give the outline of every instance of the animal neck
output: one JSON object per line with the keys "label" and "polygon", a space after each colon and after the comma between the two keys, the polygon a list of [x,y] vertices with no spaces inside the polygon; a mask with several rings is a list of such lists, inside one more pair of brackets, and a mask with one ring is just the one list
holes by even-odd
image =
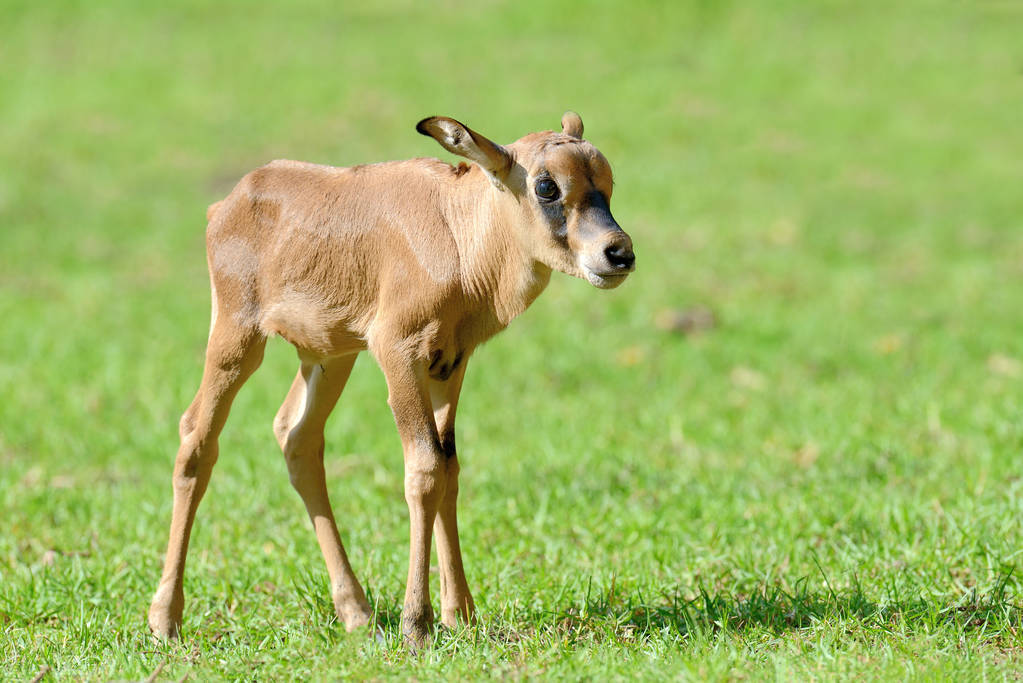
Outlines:
{"label": "animal neck", "polygon": [[522,230],[517,224],[519,208],[511,191],[496,187],[479,166],[473,165],[449,205],[447,218],[458,249],[463,287],[470,300],[485,305],[492,310],[500,327],[506,326],[535,300],[548,284],[552,269],[534,258]]}

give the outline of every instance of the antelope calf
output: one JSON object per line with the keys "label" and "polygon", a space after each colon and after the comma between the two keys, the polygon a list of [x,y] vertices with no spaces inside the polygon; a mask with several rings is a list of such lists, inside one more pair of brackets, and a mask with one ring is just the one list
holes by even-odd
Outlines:
{"label": "antelope calf", "polygon": [[416,129],[472,163],[455,167],[435,159],[418,159],[344,168],[277,160],[246,175],[225,199],[208,209],[207,248],[212,295],[212,318],[203,376],[197,394],[180,421],[180,445],[173,472],[173,510],[164,569],[149,612],[149,627],[160,637],[176,637],[180,633],[184,600],[183,574],[191,527],[218,455],[218,439],[237,391],[261,363],[266,338],[280,334],[297,348],[301,366],[274,421],[274,431],[286,459],[291,481],[305,504],[327,566],[336,613],[349,631],[369,623],[373,612],[346,556],[329,501],[323,466],[325,421],[341,394],[359,351],[369,350],[382,368],[404,453],[404,488],[410,516],[410,555],[401,629],[414,647],[425,643],[434,620],[429,591],[431,537],[436,534],[440,573],[442,623],[451,626],[473,617],[474,606],[463,570],[456,519],[459,464],[455,447],[455,412],[467,364],[473,350],[525,310],[547,285],[552,269],[582,278],[599,288],[616,288],[635,267],[631,240],[611,215],[612,171],[605,157],[582,137],[584,124],[570,111],[562,119],[562,132],[537,132],[503,147],[449,117],[432,117],[419,122]]}

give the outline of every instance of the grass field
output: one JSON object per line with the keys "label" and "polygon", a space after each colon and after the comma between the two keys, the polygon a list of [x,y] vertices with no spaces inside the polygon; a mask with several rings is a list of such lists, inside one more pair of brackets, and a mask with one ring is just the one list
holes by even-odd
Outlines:
{"label": "grass field", "polygon": [[[1023,7],[1013,2],[520,2],[275,3],[6,2],[0,8],[0,678],[26,681],[46,666],[55,679],[139,679],[159,669],[160,680],[520,676],[562,678],[1015,678],[1023,666],[1023,118]],[[459,413],[462,542],[481,625],[439,635],[429,652],[408,656],[398,634],[408,547],[400,449],[380,371],[362,357],[326,433],[328,484],[347,548],[387,636],[382,644],[345,631],[334,620],[323,564],[300,499],[293,491],[269,425],[297,366],[293,349],[278,339],[236,402],[190,548],[183,643],[152,642],[144,622],[165,549],[178,418],[196,389],[209,324],[203,211],[249,169],[279,156],[340,165],[445,153],[412,127],[427,114],[450,114],[500,142],[552,126],[571,107],[616,171],[615,216],[636,240],[638,273],[612,293],[560,275],[527,314],[473,356]],[[697,306],[712,310],[716,324],[697,334],[674,332],[663,321]]]}

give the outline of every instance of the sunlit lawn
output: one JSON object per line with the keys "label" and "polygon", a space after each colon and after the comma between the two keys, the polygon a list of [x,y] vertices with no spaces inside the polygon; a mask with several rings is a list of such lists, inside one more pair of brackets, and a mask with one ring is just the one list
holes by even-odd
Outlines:
{"label": "sunlit lawn", "polygon": [[[1013,677],[1021,662],[1023,379],[1023,125],[1023,9],[1011,2],[724,3],[394,2],[344,8],[337,3],[179,2],[172,8],[133,3],[7,2],[0,6],[0,668],[3,678],[128,679],[162,679],[524,676],[578,678]],[[165,549],[178,418],[197,387],[209,320],[203,213],[248,169],[279,156],[340,165],[445,153],[412,127],[424,115],[449,114],[501,142],[554,126],[571,107],[616,169],[615,216],[637,243],[638,273],[612,293],[560,275],[523,318],[473,356],[459,413],[462,542],[481,625],[438,635],[431,650],[412,657],[401,647],[399,625],[408,550],[400,449],[379,370],[362,357],[327,431],[330,491],[352,564],[371,594],[385,642],[346,632],[333,618],[322,559],[269,427],[298,361],[281,339],[236,402],[191,546],[183,643],[152,642],[144,620]]]}

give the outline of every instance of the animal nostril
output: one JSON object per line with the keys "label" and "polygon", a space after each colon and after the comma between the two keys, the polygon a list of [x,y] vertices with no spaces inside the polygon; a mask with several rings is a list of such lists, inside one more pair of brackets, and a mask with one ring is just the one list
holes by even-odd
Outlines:
{"label": "animal nostril", "polygon": [[619,244],[615,244],[606,248],[604,253],[610,263],[614,266],[622,269],[631,267],[634,263],[635,259],[635,255],[630,247]]}

